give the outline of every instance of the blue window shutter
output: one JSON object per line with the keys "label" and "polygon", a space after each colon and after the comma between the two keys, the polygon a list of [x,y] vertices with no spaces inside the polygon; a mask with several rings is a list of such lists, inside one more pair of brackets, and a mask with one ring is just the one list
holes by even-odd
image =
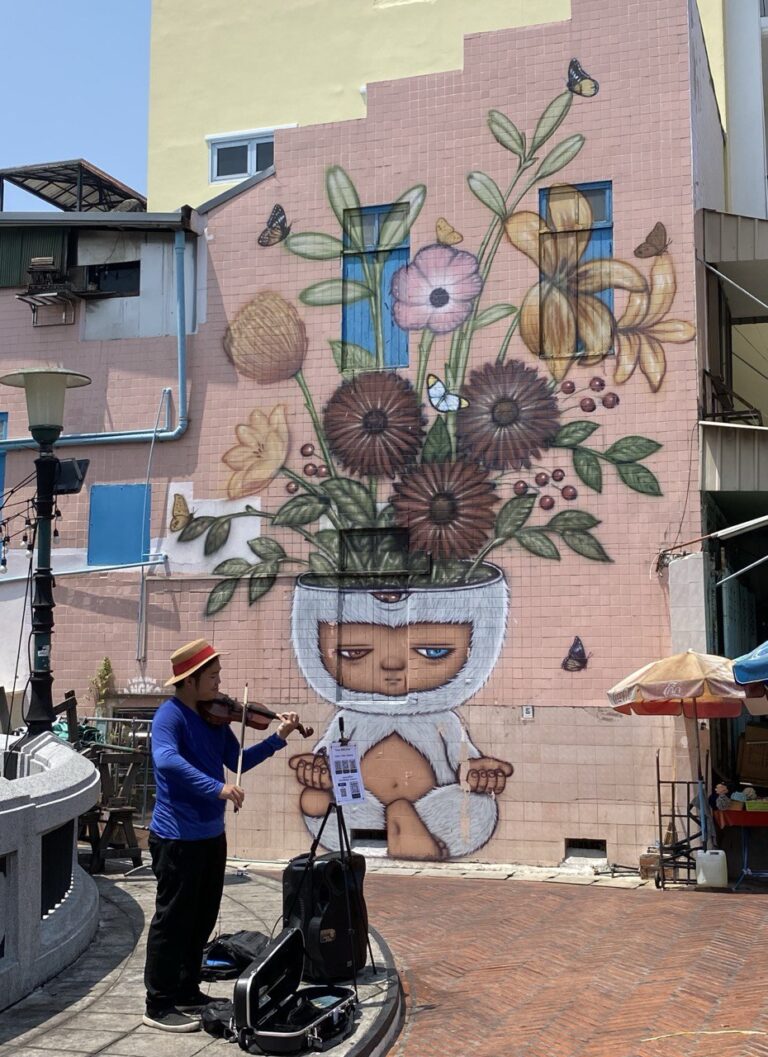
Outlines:
{"label": "blue window shutter", "polygon": [[384,358],[385,366],[391,368],[407,367],[409,362],[408,353],[408,333],[397,325],[394,318],[391,289],[392,278],[398,269],[408,264],[409,252],[407,244],[398,247],[390,253],[384,265],[382,277],[382,305],[384,344]]}
{"label": "blue window shutter", "polygon": [[[370,300],[366,298],[348,303],[344,303],[342,307],[342,343],[361,346],[373,355],[375,354],[375,339]],[[342,263],[342,276],[344,283],[351,280],[365,282],[362,254],[345,254]],[[367,257],[372,258],[374,254],[368,253]]]}
{"label": "blue window shutter", "polygon": [[151,487],[143,484],[104,484],[91,486],[90,495],[88,552],[88,565],[107,565],[126,564],[145,560],[149,553],[149,535],[151,500]]}
{"label": "blue window shutter", "polygon": [[[4,504],[2,496],[5,490],[5,452],[0,452],[0,510]],[[0,412],[0,440],[7,440],[7,432],[8,412]]]}

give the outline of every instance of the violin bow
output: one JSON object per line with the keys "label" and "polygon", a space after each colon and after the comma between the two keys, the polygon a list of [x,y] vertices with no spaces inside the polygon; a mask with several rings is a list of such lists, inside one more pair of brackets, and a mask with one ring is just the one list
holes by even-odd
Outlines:
{"label": "violin bow", "polygon": [[[240,786],[242,774],[242,769],[246,723],[248,704],[248,684],[246,681],[244,688],[242,707],[242,716],[239,743],[238,764],[235,785]],[[239,809],[235,807],[235,813]]]}

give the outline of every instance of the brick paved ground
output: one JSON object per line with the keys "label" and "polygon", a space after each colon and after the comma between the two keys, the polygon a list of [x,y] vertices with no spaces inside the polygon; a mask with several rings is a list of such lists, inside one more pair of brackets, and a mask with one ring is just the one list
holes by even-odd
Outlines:
{"label": "brick paved ground", "polygon": [[446,877],[371,875],[366,878],[366,895],[371,923],[384,935],[395,956],[408,996],[407,1021],[389,1057],[696,1057],[763,1057],[768,1054],[768,898],[763,892],[707,893],[700,891],[611,890],[576,885]]}

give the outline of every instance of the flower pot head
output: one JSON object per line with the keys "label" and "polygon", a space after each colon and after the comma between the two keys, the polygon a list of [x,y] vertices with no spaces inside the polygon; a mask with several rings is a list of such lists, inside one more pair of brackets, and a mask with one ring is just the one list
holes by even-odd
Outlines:
{"label": "flower pot head", "polygon": [[488,578],[482,582],[455,586],[431,586],[376,590],[322,586],[310,577],[300,577],[295,588],[292,616],[292,640],[299,667],[310,686],[326,700],[345,709],[366,714],[423,714],[451,710],[469,699],[485,684],[497,661],[504,639],[508,606],[508,588],[500,570],[487,565]]}

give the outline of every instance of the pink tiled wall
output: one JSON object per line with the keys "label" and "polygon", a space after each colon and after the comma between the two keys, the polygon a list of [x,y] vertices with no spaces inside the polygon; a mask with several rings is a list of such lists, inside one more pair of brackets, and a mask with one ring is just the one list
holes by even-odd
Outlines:
{"label": "pink tiled wall", "polygon": [[[694,320],[694,266],[687,13],[685,0],[608,5],[601,0],[574,0],[572,21],[468,37],[463,70],[368,86],[368,119],[278,132],[276,146],[277,174],[207,215],[208,272],[207,321],[190,340],[190,429],[183,441],[158,446],[154,454],[152,536],[167,537],[167,499],[171,482],[192,481],[195,500],[223,499],[229,471],[220,460],[251,411],[286,404],[291,440],[290,469],[301,473],[300,445],[313,439],[309,417],[293,380],[263,387],[238,376],[221,349],[224,329],[258,291],[273,290],[296,305],[310,337],[304,374],[320,409],[339,382],[327,340],[340,337],[340,309],[303,307],[297,296],[308,284],[339,275],[338,261],[305,262],[279,246],[260,249],[256,240],[274,203],[282,204],[295,231],[339,232],[323,190],[327,166],[340,165],[352,176],[363,204],[386,204],[417,182],[428,186],[427,202],[411,232],[411,254],[434,239],[435,220],[444,216],[463,236],[462,249],[477,252],[490,216],[467,189],[466,174],[482,169],[504,187],[511,181],[514,158],[496,143],[485,124],[489,108],[502,110],[529,135],[546,104],[563,89],[569,60],[575,55],[601,86],[595,98],[577,98],[556,139],[580,131],[587,142],[576,160],[554,179],[576,183],[612,181],[615,255],[647,272],[651,261],[636,260],[632,252],[659,220],[665,224],[678,280],[671,318]],[[655,749],[670,766],[677,740],[671,720],[622,719],[593,707],[606,705],[605,690],[629,671],[669,650],[667,593],[653,566],[661,546],[698,534],[696,456],[697,351],[694,343],[666,345],[667,373],[659,392],[653,393],[638,369],[625,385],[612,384],[613,361],[571,372],[580,385],[599,374],[622,399],[617,409],[596,411],[593,444],[603,450],[620,437],[639,433],[664,445],[647,462],[664,490],[661,498],[631,492],[606,465],[602,494],[587,491],[574,476],[568,451],[548,451],[542,461],[549,471],[560,465],[580,491],[578,506],[601,520],[595,532],[614,561],[593,563],[562,547],[561,561],[542,560],[511,544],[493,555],[510,584],[510,610],[504,650],[487,684],[460,715],[483,753],[510,761],[516,769],[499,801],[500,819],[492,838],[474,858],[557,862],[568,837],[604,839],[614,861],[629,862],[654,838]],[[139,573],[62,580],[57,589],[56,686],[82,689],[103,655],[111,657],[120,689],[139,673],[163,681],[169,652],[184,640],[206,635],[227,651],[224,687],[234,694],[248,678],[252,697],[302,708],[302,717],[323,731],[333,710],[308,689],[296,666],[288,632],[292,579],[282,578],[266,601],[250,609],[241,595],[212,620],[204,617],[205,600],[216,579],[151,576],[148,582],[148,651],[145,664],[135,660]],[[68,429],[152,427],[161,386],[174,384],[175,350],[173,339],[79,344],[76,328],[31,331],[23,308],[6,296],[0,299],[0,326],[6,351],[16,341],[25,361],[55,359],[95,377],[92,389],[70,395]],[[279,756],[246,780],[254,810],[242,812],[232,835],[236,852],[255,857],[292,855],[307,844],[293,774]],[[520,301],[537,278],[534,266],[504,240],[482,302]],[[92,448],[89,481],[137,481],[146,474],[147,446]],[[85,546],[86,496],[66,502],[65,543]],[[470,366],[495,358],[506,323],[478,332]],[[576,634],[590,655],[586,670],[567,673],[560,664]],[[263,508],[275,510],[287,496],[280,477],[261,494]],[[508,356],[538,365],[516,333]],[[432,361],[441,375],[449,337],[435,344]],[[519,208],[538,210],[537,193],[530,191]],[[533,720],[521,720],[521,705],[536,706]],[[9,460],[8,478],[23,464],[20,455]],[[411,335],[411,363],[415,364],[418,335]],[[537,510],[531,525],[551,517]],[[616,291],[617,316],[626,295]]]}

